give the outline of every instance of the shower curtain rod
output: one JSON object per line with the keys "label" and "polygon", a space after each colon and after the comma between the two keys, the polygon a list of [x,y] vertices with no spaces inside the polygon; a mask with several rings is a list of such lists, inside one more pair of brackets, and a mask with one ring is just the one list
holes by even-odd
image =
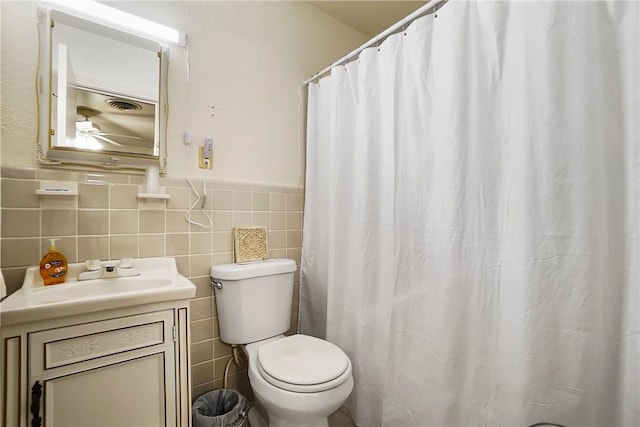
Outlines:
{"label": "shower curtain rod", "polygon": [[333,67],[346,64],[356,57],[361,51],[369,47],[380,44],[388,37],[405,29],[410,23],[419,18],[438,11],[442,5],[449,0],[429,0],[426,4],[373,38],[362,45],[339,60],[322,70],[303,82],[305,86],[312,82],[317,81],[329,73]]}

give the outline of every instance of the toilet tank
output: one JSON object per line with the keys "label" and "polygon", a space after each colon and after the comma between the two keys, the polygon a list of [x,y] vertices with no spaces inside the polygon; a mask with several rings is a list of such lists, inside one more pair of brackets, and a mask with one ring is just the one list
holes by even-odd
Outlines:
{"label": "toilet tank", "polygon": [[269,260],[243,263],[216,265],[211,268],[211,279],[218,284],[214,286],[221,341],[230,344],[245,344],[269,338],[286,332],[290,328],[293,287],[293,278],[296,267],[295,261],[288,259],[273,259]]}

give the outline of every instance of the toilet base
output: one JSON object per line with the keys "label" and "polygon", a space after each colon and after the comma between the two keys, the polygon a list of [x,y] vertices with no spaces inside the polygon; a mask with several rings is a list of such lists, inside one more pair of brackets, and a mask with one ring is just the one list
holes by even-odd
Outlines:
{"label": "toilet base", "polygon": [[283,420],[281,419],[276,419],[276,417],[272,417],[269,424],[269,427],[327,427],[329,426],[327,417],[319,420],[317,420],[304,422]]}
{"label": "toilet base", "polygon": [[[258,402],[266,411],[268,423],[265,427],[329,427],[328,417],[333,412],[339,408],[329,408],[321,413],[302,413],[291,408],[284,408],[278,405],[274,405],[274,401],[265,402],[258,392],[254,389],[255,402]],[[350,393],[353,386],[353,380],[350,378],[350,383],[344,384]],[[327,416],[322,416],[324,412]]]}
{"label": "toilet base", "polygon": [[260,402],[256,399],[253,403],[248,415],[248,420],[251,426],[252,427],[329,427],[328,418],[318,419],[311,421],[290,421],[281,419],[273,415],[270,417]]}
{"label": "toilet base", "polygon": [[250,410],[248,415],[248,419],[251,427],[269,427],[268,416],[265,409],[263,407],[260,402],[256,398],[253,402]]}

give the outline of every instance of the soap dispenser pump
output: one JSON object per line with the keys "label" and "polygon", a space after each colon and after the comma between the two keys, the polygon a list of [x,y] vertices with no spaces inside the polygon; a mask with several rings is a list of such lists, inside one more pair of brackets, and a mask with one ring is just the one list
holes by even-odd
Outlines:
{"label": "soap dispenser pump", "polygon": [[67,272],[67,259],[63,254],[59,252],[55,245],[55,241],[60,239],[49,239],[50,245],[48,252],[43,257],[40,262],[40,275],[41,275],[45,286],[63,283]]}

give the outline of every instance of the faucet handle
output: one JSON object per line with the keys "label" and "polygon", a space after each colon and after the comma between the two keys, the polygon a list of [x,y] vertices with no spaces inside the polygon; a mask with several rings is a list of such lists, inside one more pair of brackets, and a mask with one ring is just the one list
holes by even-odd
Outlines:
{"label": "faucet handle", "polygon": [[85,263],[87,270],[92,271],[100,270],[102,267],[100,260],[96,259],[92,260],[86,260]]}
{"label": "faucet handle", "polygon": [[124,258],[119,261],[118,266],[120,268],[127,269],[132,267],[133,265],[133,258]]}

